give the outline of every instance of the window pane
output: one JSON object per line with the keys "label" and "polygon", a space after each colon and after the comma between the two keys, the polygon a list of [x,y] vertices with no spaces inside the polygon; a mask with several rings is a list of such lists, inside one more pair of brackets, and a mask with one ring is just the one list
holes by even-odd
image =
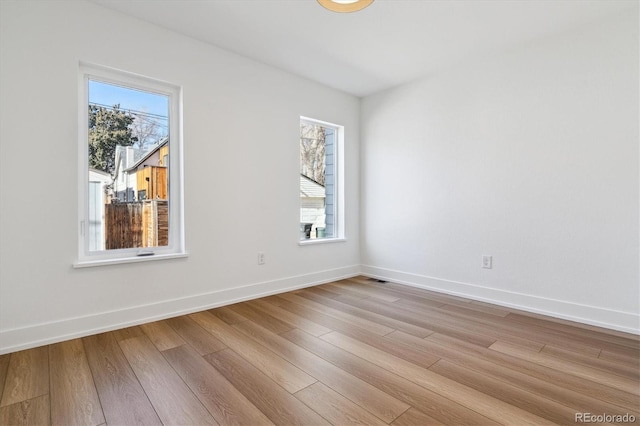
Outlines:
{"label": "window pane", "polygon": [[300,128],[300,240],[335,237],[336,222],[335,205],[335,155],[336,129],[307,121],[301,121]]}
{"label": "window pane", "polygon": [[169,96],[163,95],[96,80],[89,79],[88,116],[89,212],[89,251],[167,246],[169,231],[168,209],[169,201]]}

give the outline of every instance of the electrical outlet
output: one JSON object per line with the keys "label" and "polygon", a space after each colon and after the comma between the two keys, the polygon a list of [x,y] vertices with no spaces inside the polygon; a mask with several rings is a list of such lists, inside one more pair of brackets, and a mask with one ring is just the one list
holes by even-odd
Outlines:
{"label": "electrical outlet", "polygon": [[258,265],[264,265],[265,263],[265,253],[263,252],[258,252],[257,259]]}
{"label": "electrical outlet", "polygon": [[487,255],[483,255],[482,258],[482,268],[488,269],[492,269],[492,256]]}

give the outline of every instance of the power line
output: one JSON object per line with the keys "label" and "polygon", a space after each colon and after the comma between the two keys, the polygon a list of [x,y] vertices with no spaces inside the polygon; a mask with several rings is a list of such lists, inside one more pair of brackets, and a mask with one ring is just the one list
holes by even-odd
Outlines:
{"label": "power line", "polygon": [[[132,113],[137,116],[144,116],[151,117],[163,120],[168,120],[168,116],[150,113],[143,111],[131,109],[123,108],[117,108],[119,110],[127,112]],[[112,110],[116,109],[112,106],[95,102],[89,102],[89,105],[95,105],[93,106],[103,107]]]}
{"label": "power line", "polygon": [[139,120],[144,121],[142,122],[154,124],[161,128],[168,128],[168,124],[165,124],[159,123],[154,119],[147,118],[139,115],[136,115],[136,121]]}

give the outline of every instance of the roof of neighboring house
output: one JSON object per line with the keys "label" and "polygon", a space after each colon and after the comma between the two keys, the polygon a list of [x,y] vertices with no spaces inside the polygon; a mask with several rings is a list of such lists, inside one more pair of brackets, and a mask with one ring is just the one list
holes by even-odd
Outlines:
{"label": "roof of neighboring house", "polygon": [[134,164],[124,168],[126,171],[130,171],[136,169],[139,165],[145,161],[156,152],[163,146],[167,144],[169,140],[166,136],[150,149],[143,154],[140,158],[136,160]]}
{"label": "roof of neighboring house", "polygon": [[96,182],[109,183],[111,180],[111,175],[108,173],[97,169],[91,168],[89,168],[89,181],[92,182]]}
{"label": "roof of neighboring house", "polygon": [[325,187],[314,180],[300,173],[300,197],[321,198],[325,198]]}

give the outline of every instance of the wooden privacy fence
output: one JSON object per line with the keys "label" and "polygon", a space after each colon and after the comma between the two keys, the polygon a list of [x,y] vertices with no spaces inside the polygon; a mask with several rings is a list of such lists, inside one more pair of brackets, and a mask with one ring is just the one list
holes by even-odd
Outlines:
{"label": "wooden privacy fence", "polygon": [[136,202],[113,203],[105,205],[105,246],[107,250],[114,249],[164,246],[168,245],[168,202],[164,200],[147,200]]}

